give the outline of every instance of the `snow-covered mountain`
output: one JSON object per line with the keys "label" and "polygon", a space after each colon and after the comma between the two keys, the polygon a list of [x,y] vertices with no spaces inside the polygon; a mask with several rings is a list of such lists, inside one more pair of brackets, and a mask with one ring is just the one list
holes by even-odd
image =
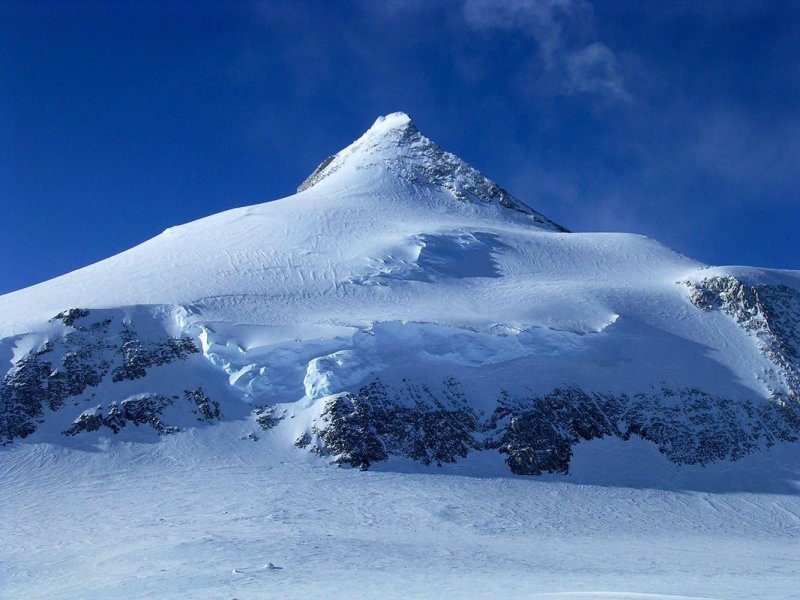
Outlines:
{"label": "snow-covered mountain", "polygon": [[734,461],[779,443],[796,443],[800,434],[800,272],[704,265],[637,234],[570,233],[422,135],[406,114],[383,116],[356,142],[323,162],[291,197],[225,212],[174,228],[126,252],[44,283],[0,297],[0,441],[9,444],[45,443],[90,448],[101,440],[150,442],[212,427],[280,453],[366,468],[380,464],[479,464],[501,462],[515,474],[568,473],[576,444],[599,438],[649,442],[676,465]]}

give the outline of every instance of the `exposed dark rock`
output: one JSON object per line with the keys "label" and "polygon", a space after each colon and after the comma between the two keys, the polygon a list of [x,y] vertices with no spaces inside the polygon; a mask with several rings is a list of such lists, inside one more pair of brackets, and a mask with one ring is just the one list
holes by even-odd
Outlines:
{"label": "exposed dark rock", "polygon": [[165,434],[177,432],[179,428],[166,425],[161,421],[160,417],[163,411],[175,401],[159,395],[154,395],[125,400],[119,403],[112,403],[103,424],[116,434],[129,424],[140,425],[148,425],[161,434]]}
{"label": "exposed dark rock", "polygon": [[[171,434],[180,431],[179,427],[167,424],[163,421],[165,409],[181,401],[179,395],[171,398],[162,395],[152,394],[130,398],[118,403],[112,401],[106,414],[103,416],[102,407],[98,407],[92,411],[81,414],[63,434],[71,436],[86,432],[96,431],[105,426],[116,434],[130,424],[137,425],[147,425],[161,435]],[[203,420],[212,420],[219,419],[221,415],[219,403],[208,398],[202,389],[184,391],[183,400],[189,408],[196,407],[195,412],[200,414]]]}
{"label": "exposed dark rock", "polygon": [[[770,401],[717,397],[697,389],[660,389],[632,395],[590,392],[572,387],[557,388],[544,395],[513,397],[505,392],[496,400],[496,408],[486,416],[477,414],[466,401],[458,383],[451,379],[433,387],[405,381],[390,388],[377,380],[353,392],[329,397],[316,424],[296,440],[295,445],[332,457],[333,462],[364,469],[391,456],[402,456],[428,465],[456,462],[475,450],[493,449],[504,454],[509,468],[516,474],[568,473],[576,443],[611,436],[626,440],[634,436],[653,442],[670,461],[677,464],[703,464],[723,460],[735,460],[781,441],[800,440],[800,292],[785,286],[749,286],[732,277],[714,277],[689,286],[689,298],[700,310],[721,310],[752,336],[775,367],[769,382],[774,395]],[[106,381],[136,380],[146,375],[149,368],[188,358],[200,350],[191,338],[142,338],[128,325],[114,325],[111,319],[90,319],[89,311],[74,308],[55,317],[71,329],[21,358],[5,376],[0,387],[0,443],[30,435],[50,411],[62,410],[68,400],[86,400],[84,394]],[[200,421],[222,419],[220,405],[199,388],[185,390],[182,397],[146,393],[81,414],[65,432],[66,436],[107,428],[117,434],[130,424],[150,427],[161,435],[178,431],[164,411],[175,404],[193,412]],[[274,427],[283,419],[272,406],[254,409],[255,422],[264,430]]]}
{"label": "exposed dark rock", "polygon": [[[390,390],[377,381],[352,394],[340,394],[327,401],[320,422],[311,430],[316,439],[315,452],[333,457],[334,462],[364,469],[391,456],[404,456],[426,464],[452,462],[464,457],[473,449],[495,449],[506,455],[509,468],[516,474],[568,473],[574,444],[611,435],[626,440],[634,436],[653,442],[668,459],[677,464],[704,464],[721,460],[735,460],[778,441],[797,441],[800,437],[800,410],[796,404],[766,401],[762,404],[713,396],[696,389],[661,390],[635,396],[593,393],[570,387],[558,388],[544,396],[512,399],[506,392],[500,396],[496,410],[483,421],[465,404],[456,384],[450,380],[436,393],[426,386],[414,386],[407,382],[398,390]],[[314,439],[309,437],[302,446],[311,446]]]}
{"label": "exposed dark rock", "polygon": [[401,132],[397,143],[408,148],[408,156],[400,155],[385,166],[413,184],[439,186],[449,191],[455,199],[463,201],[474,201],[490,204],[495,202],[506,208],[528,215],[537,224],[544,225],[563,232],[567,230],[529,207],[514,197],[503,188],[454,155],[446,151],[419,132],[412,121]]}
{"label": "exposed dark rock", "polygon": [[438,398],[427,386],[416,386],[406,382],[404,388],[394,391],[391,397],[388,388],[378,381],[362,388],[355,394],[342,394],[329,399],[322,414],[322,422],[313,428],[313,433],[319,438],[321,454],[332,455],[337,464],[348,464],[363,469],[392,455],[405,456],[426,464],[434,462],[438,464],[453,462],[466,456],[469,450],[478,447],[472,433],[478,429],[478,417],[467,405],[455,382],[449,379],[445,384],[442,398]]}
{"label": "exposed dark rock", "polygon": [[[123,326],[118,336],[112,328],[112,319],[106,318],[87,323],[90,311],[83,309],[69,309],[53,318],[72,328],[59,338],[49,341],[40,349],[32,351],[20,359],[6,374],[0,386],[0,443],[7,443],[16,438],[23,438],[33,433],[47,411],[57,411],[63,407],[67,399],[83,395],[87,389],[98,387],[110,371],[114,382],[143,377],[149,367],[166,364],[178,360],[182,360],[199,351],[194,341],[188,338],[167,338],[163,341],[145,343],[127,326]],[[198,404],[198,411],[206,410],[213,416],[219,406]]]}
{"label": "exposed dark rock", "polygon": [[689,287],[689,299],[696,306],[704,310],[721,310],[758,341],[760,349],[776,367],[775,381],[766,382],[773,392],[773,397],[788,400],[800,401],[800,291],[784,285],[749,285],[732,276],[718,276],[704,279],[700,283],[684,282]]}
{"label": "exposed dark rock", "polygon": [[294,445],[299,448],[307,448],[311,445],[313,440],[311,436],[308,432],[302,432],[299,437],[295,440]]}
{"label": "exposed dark rock", "polygon": [[598,403],[602,398],[595,398],[575,388],[556,389],[545,397],[512,403],[503,397],[493,420],[496,424],[502,417],[509,416],[508,422],[502,431],[499,446],[501,452],[507,454],[506,462],[515,474],[567,473],[572,455],[572,446],[582,440],[589,440],[617,433],[615,425],[610,422],[608,413],[609,407]]}
{"label": "exposed dark rock", "polygon": [[509,456],[506,461],[512,471],[519,474],[568,473],[573,445],[581,441],[611,436],[627,439],[637,436],[655,443],[660,451],[675,464],[705,464],[720,460],[735,460],[777,441],[795,441],[800,423],[800,412],[790,410],[773,402],[766,402],[756,411],[752,402],[716,397],[695,389],[668,390],[632,396],[593,393],[589,394],[574,388],[560,388],[541,398],[532,398],[498,408],[498,413],[511,415],[503,431],[498,449]]}
{"label": "exposed dark rock", "polygon": [[324,170],[336,157],[336,155],[331,155],[322,161],[317,167],[301,184],[296,190],[298,193],[302,192],[311,187],[324,177]]}
{"label": "exposed dark rock", "polygon": [[105,424],[103,415],[97,412],[94,411],[90,412],[84,412],[75,420],[70,428],[63,432],[66,435],[71,436],[76,435],[81,432],[90,432],[99,430]]}
{"label": "exposed dark rock", "polygon": [[372,462],[387,460],[388,456],[376,427],[386,425],[386,415],[382,413],[381,408],[350,394],[346,394],[335,397],[327,403],[323,415],[327,426],[320,428],[315,428],[315,432],[319,437],[325,452],[333,455],[335,464],[349,464],[363,470],[368,468]]}
{"label": "exposed dark rock", "polygon": [[104,340],[107,327],[94,331],[79,329],[66,333],[61,340],[48,342],[41,350],[31,352],[19,360],[6,375],[0,387],[0,442],[6,443],[17,437],[24,438],[35,431],[37,422],[42,418],[46,410],[55,411],[62,407],[67,398],[80,395],[89,387],[97,387],[109,369],[111,364],[103,357],[109,346]]}
{"label": "exposed dark rock", "polygon": [[68,326],[73,326],[76,320],[89,316],[89,310],[76,308],[64,310],[53,318],[61,321]]}
{"label": "exposed dark rock", "polygon": [[74,421],[71,427],[65,431],[64,435],[73,436],[83,432],[95,431],[103,427],[107,427],[117,434],[129,424],[140,425],[148,425],[160,434],[176,433],[180,428],[170,426],[163,423],[160,418],[165,408],[173,404],[174,400],[160,395],[146,395],[125,400],[119,403],[112,402],[105,417],[99,410],[91,414],[84,413]]}
{"label": "exposed dark rock", "polygon": [[274,407],[258,407],[253,410],[256,422],[262,430],[267,430],[276,426],[282,419],[282,417],[277,415]]}
{"label": "exposed dark rock", "polygon": [[147,345],[126,325],[120,335],[123,341],[120,351],[122,355],[122,364],[114,369],[112,376],[113,381],[134,380],[145,376],[148,368],[167,364],[176,360],[183,360],[192,354],[200,352],[200,350],[191,338],[170,338],[165,341],[155,344]]}
{"label": "exposed dark rock", "polygon": [[185,398],[195,403],[198,412],[202,420],[219,420],[222,416],[220,406],[218,402],[207,397],[202,388],[198,388],[194,390],[187,390],[183,393]]}
{"label": "exposed dark rock", "polygon": [[47,379],[52,371],[52,364],[45,362],[40,362],[31,356],[20,360],[14,368],[6,376],[0,389],[0,433],[3,442],[7,442],[16,437],[25,438],[36,430],[36,421],[43,413],[43,404],[48,405],[55,403],[62,399],[54,396],[42,398],[38,392],[44,388],[43,384]]}

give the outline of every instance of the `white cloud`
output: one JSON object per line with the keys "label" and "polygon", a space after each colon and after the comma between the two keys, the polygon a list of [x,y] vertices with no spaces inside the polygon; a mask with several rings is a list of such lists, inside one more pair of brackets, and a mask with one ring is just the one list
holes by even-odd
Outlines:
{"label": "white cloud", "polygon": [[468,24],[479,29],[491,29],[520,30],[530,37],[538,46],[542,60],[547,68],[553,68],[564,45],[563,34],[564,21],[573,21],[578,13],[582,11],[583,3],[572,0],[514,0],[507,2],[499,2],[495,0],[466,0],[464,4],[464,17]]}
{"label": "white cloud", "polygon": [[600,42],[594,42],[577,51],[570,53],[566,57],[566,71],[567,77],[566,88],[576,92],[595,93],[622,100],[629,100],[630,97],[624,86],[616,57],[609,47]]}
{"label": "white cloud", "polygon": [[560,93],[569,94],[579,93],[595,95],[607,100],[628,101],[631,97],[625,86],[616,56],[609,47],[596,39],[592,4],[584,0],[465,0],[463,7],[463,16],[468,25],[477,30],[499,30],[520,32],[527,37],[536,45],[537,55],[550,81],[555,81]]}

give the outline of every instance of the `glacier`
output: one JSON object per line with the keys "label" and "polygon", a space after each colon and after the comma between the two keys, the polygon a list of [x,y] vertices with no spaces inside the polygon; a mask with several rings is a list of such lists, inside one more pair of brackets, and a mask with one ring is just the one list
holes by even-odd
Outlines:
{"label": "glacier", "polygon": [[[128,251],[52,280],[0,297],[0,472],[4,483],[0,503],[13,525],[0,549],[16,563],[10,589],[27,597],[181,597],[299,597],[322,590],[331,598],[357,588],[367,595],[401,596],[405,580],[410,596],[486,597],[502,579],[510,596],[581,594],[592,597],[752,597],[758,588],[788,599],[800,520],[800,272],[704,265],[639,234],[569,232],[424,136],[404,112],[382,116],[356,142],[322,162],[291,197],[224,212],[173,228]],[[59,562],[48,575],[32,574],[34,561],[53,563],[48,534],[29,531],[29,523],[51,503],[62,508],[53,517],[71,552],[91,555],[109,576],[90,576],[74,562]],[[732,539],[726,567],[704,558],[716,579],[705,583],[685,555],[686,544],[713,544]],[[749,538],[783,556],[771,581],[762,573],[732,575],[753,557],[740,546]],[[353,561],[374,559],[365,580],[348,586],[343,572],[358,570],[343,548],[354,517]],[[165,535],[150,554],[132,541],[137,529],[155,527]],[[651,536],[665,544],[664,554],[632,569]],[[80,505],[84,491],[105,524],[87,524]],[[614,568],[603,573],[595,552],[618,551]],[[528,539],[555,545],[550,557],[527,548]],[[288,537],[287,545],[247,536],[256,532]],[[550,562],[569,554],[577,556],[574,571]],[[145,561],[172,562],[181,563],[157,572],[145,569]],[[649,501],[661,507],[666,520],[657,523]]]}

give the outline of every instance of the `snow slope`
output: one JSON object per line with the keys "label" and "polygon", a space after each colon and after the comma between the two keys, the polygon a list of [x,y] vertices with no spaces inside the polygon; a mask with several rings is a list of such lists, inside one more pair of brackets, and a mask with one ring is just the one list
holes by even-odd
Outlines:
{"label": "snow slope", "polygon": [[[292,197],[224,212],[168,230],[131,250],[53,280],[0,297],[0,562],[0,596],[13,598],[202,597],[272,598],[365,597],[796,598],[800,523],[800,272],[704,265],[640,235],[568,232],[426,138],[402,112],[379,118],[361,138],[321,164]],[[371,469],[369,473],[331,468],[330,463]]]}
{"label": "snow slope", "polygon": [[[676,463],[694,463],[737,458],[777,442],[795,440],[798,422],[800,279],[798,273],[708,267],[637,234],[570,234],[422,135],[404,113],[379,118],[362,137],[320,166],[292,197],[225,212],[171,229],[131,250],[53,280],[0,297],[0,360],[11,367],[4,387],[5,438],[68,443],[61,431],[83,438],[96,431],[160,421],[165,429],[186,427],[185,419],[167,424],[158,414],[195,390],[210,390],[229,418],[243,419],[253,407],[268,407],[269,425],[290,411],[298,417],[292,424],[280,423],[288,441],[363,467],[394,453],[433,462],[454,462],[474,450],[492,446],[508,453],[512,471],[536,473],[568,470],[570,448],[581,439],[640,436],[653,442]],[[531,428],[544,421],[560,443],[544,447],[530,445],[542,437]],[[375,439],[339,435],[348,430],[376,430]],[[446,428],[446,448],[430,438]],[[405,447],[408,436],[421,438],[416,451]],[[563,402],[582,415],[564,416]],[[709,440],[722,436],[722,447],[709,448]],[[416,432],[398,431],[414,421]]]}

